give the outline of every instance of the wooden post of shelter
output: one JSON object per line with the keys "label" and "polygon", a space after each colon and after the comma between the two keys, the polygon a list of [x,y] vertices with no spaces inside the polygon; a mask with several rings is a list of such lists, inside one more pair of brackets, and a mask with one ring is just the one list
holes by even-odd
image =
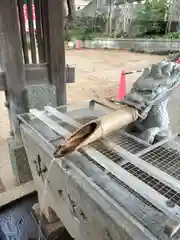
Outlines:
{"label": "wooden post of shelter", "polygon": [[[66,104],[66,83],[74,82],[74,68],[65,67],[64,33],[63,35],[64,25],[64,5],[62,0],[27,0],[26,7],[24,4],[24,0],[4,0],[0,2],[0,51],[2,71],[0,73],[0,91],[4,91],[6,95],[10,121],[12,128],[11,130],[13,137],[10,138],[9,148],[14,148],[9,151],[14,154],[13,160],[20,168],[15,172],[22,171],[22,174],[16,173],[22,175],[24,170],[26,175],[28,175],[24,162],[27,161],[25,151],[21,139],[19,122],[17,116],[26,112],[31,108],[37,105],[38,100],[42,108],[50,102],[46,93],[47,88],[51,89],[51,100],[57,105],[62,105]],[[26,29],[24,11],[27,8],[29,30]],[[34,98],[29,100],[29,99],[34,91],[39,94],[36,97],[36,103],[32,104],[32,99],[34,102]],[[34,28],[34,15],[35,13],[36,25],[36,31]],[[35,12],[32,7],[33,3],[35,7]],[[68,76],[68,74],[71,69],[72,71]],[[23,166],[23,171],[21,168]]]}
{"label": "wooden post of shelter", "polygon": [[56,91],[57,103],[58,105],[62,105],[66,104],[66,84],[65,63],[65,59],[64,38],[64,1],[54,0],[50,0],[52,1],[45,0],[47,9],[48,9],[47,14],[47,19],[48,37],[47,42],[48,48],[47,56],[48,54],[49,66],[49,77],[52,84],[56,86]]}
{"label": "wooden post of shelter", "polygon": [[19,31],[19,27],[17,15],[17,8],[16,1],[12,0],[6,0],[4,1],[0,1],[0,40],[1,62],[2,68],[5,73],[9,109],[9,113],[12,129],[17,142],[21,142],[20,134],[19,129],[19,124],[17,119],[17,115],[28,111],[26,99],[23,94],[23,90],[25,86],[25,73],[23,64],[22,49],[20,36]]}
{"label": "wooden post of shelter", "polygon": [[[19,127],[16,115],[29,111],[23,91],[26,85],[29,84],[28,79],[26,79],[29,70],[33,76],[33,70],[37,72],[37,77],[33,77],[37,79],[39,74],[48,70],[49,73],[46,81],[56,86],[57,91],[57,105],[61,105],[66,104],[66,81],[65,60],[64,37],[63,33],[64,23],[64,8],[63,1],[55,0],[48,1],[48,0],[41,1],[39,0],[35,0],[35,3],[40,12],[39,15],[36,11],[39,20],[37,23],[37,38],[40,44],[38,49],[41,53],[40,57],[41,63],[43,63],[42,56],[43,55],[42,46],[46,49],[46,59],[44,59],[44,65],[38,63],[36,58],[35,37],[33,28],[32,10],[30,10],[30,4],[28,4],[28,8],[30,27],[29,31],[30,39],[30,46],[32,63],[36,63],[37,67],[30,65],[23,65],[30,62],[27,59],[27,48],[26,40],[24,36],[24,29],[22,26],[23,22],[22,10],[23,12],[23,0],[18,0],[19,8],[19,17],[18,14],[18,9],[16,0],[8,0],[4,1],[0,1],[0,46],[2,58],[2,67],[5,74],[7,89],[11,125],[15,136],[18,136]],[[21,24],[19,27],[18,18],[20,18]],[[23,60],[22,49],[24,53],[24,58]],[[43,9],[46,11],[46,15],[44,14]],[[40,38],[43,34],[44,39]],[[40,83],[40,78],[39,81],[33,83]],[[45,31],[41,30],[41,26]],[[40,10],[40,3],[42,8]],[[32,76],[29,77],[33,80]],[[32,3],[32,0],[28,2]],[[24,44],[26,47],[23,48]]]}

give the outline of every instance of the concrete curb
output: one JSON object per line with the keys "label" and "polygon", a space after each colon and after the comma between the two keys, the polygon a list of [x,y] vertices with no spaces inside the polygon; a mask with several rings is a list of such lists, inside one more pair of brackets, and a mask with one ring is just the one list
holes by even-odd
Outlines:
{"label": "concrete curb", "polygon": [[159,39],[98,39],[98,38],[91,41],[89,40],[81,41],[83,40],[75,40],[67,43],[68,47],[68,48],[75,49],[110,49],[129,50],[139,52],[155,53],[157,52],[161,53],[174,52],[179,51],[180,47],[180,40]]}

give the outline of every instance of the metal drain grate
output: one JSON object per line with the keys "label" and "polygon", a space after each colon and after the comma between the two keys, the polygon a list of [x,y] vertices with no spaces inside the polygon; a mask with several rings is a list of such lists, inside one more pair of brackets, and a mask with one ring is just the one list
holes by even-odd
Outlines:
{"label": "metal drain grate", "polygon": [[102,141],[97,141],[91,144],[89,145],[94,148],[102,154],[104,155],[111,160],[117,163],[119,163],[124,160],[123,158],[119,156],[116,152],[111,149],[108,149],[107,146],[106,147]]}
{"label": "metal drain grate", "polygon": [[139,157],[141,158],[147,162],[158,168],[166,173],[170,175],[178,180],[180,180],[180,150],[179,137],[178,137],[173,141],[171,141],[160,146],[146,153]]}
{"label": "metal drain grate", "polygon": [[[127,135],[125,135],[125,133],[121,131],[117,132],[119,133],[109,135],[107,138],[107,140],[109,140],[119,145],[128,151],[134,154],[139,152],[146,148],[148,147],[142,143],[137,142],[135,139],[131,138],[131,136]],[[124,162],[125,160],[116,153],[116,151],[111,148],[107,148],[109,147],[102,142],[104,141],[99,141],[99,140],[95,142],[89,145],[94,148],[101,153],[107,157],[111,160],[117,163],[119,163],[123,160]],[[106,141],[106,139],[103,140]]]}
{"label": "metal drain grate", "polygon": [[136,197],[141,201],[148,206],[153,207],[155,209],[157,209],[158,212],[160,210],[158,209],[150,202],[148,201],[135,191],[128,186],[122,181],[113,175],[114,174],[108,173],[107,175],[109,176],[124,188],[131,194]]}
{"label": "metal drain grate", "polygon": [[[156,208],[153,204],[148,201],[135,191],[131,188],[128,186],[122,181],[112,174],[113,173],[108,172],[107,175],[108,176],[120,185],[125,189],[131,194],[132,194],[132,196],[136,197],[145,204],[150,207],[152,207],[158,211],[160,210]],[[91,162],[97,166],[102,170],[104,171],[105,169],[99,164],[91,157],[82,150],[80,150],[80,153],[85,157]],[[84,173],[85,169],[82,167],[84,166],[78,165],[78,166]],[[107,190],[105,189],[104,189],[105,191]],[[123,166],[125,166],[124,164]]]}
{"label": "metal drain grate", "polygon": [[[101,173],[97,174],[96,171],[92,171],[91,168],[91,163],[88,167],[87,163],[85,168],[83,164],[79,163],[81,162],[76,162],[77,166],[101,188],[110,196],[117,202],[121,204],[126,210],[146,227],[150,230],[157,236],[161,235],[163,236],[157,239],[165,240],[165,236],[163,233],[163,222],[167,221],[167,216],[152,204],[135,191],[129,187],[123,182],[112,174],[107,172],[107,176],[112,180],[110,182],[106,179],[108,178],[101,177],[96,177],[101,175]],[[120,186],[121,192],[123,191],[123,195],[119,194],[114,194],[114,191],[116,191],[116,188],[114,188],[110,187],[114,186],[114,182],[116,186]],[[89,161],[93,163],[97,165],[95,161],[89,156],[85,154],[84,155]],[[111,185],[112,181],[113,181],[113,185]],[[110,183],[110,185],[106,183]],[[104,170],[103,168],[100,169]]]}
{"label": "metal drain grate", "polygon": [[143,144],[144,143],[138,142],[134,137],[133,139],[133,135],[131,138],[131,135],[125,135],[127,134],[121,131],[119,131],[119,132],[113,135],[109,135],[108,137],[108,141],[109,140],[120,146],[126,150],[133,154],[135,154],[147,148],[147,145]]}
{"label": "metal drain grate", "polygon": [[175,191],[166,185],[162,183],[153,177],[149,175],[145,172],[140,169],[134,165],[128,162],[128,163],[125,164],[121,166],[123,168],[136,177],[140,180],[142,181],[151,187],[162,195],[164,196],[172,202],[180,206],[180,194]]}

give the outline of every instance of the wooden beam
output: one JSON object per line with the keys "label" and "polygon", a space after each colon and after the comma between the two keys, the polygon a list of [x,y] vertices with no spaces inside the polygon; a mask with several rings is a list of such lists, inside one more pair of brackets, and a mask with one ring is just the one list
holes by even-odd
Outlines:
{"label": "wooden beam", "polygon": [[35,192],[36,190],[35,188],[34,181],[30,181],[30,182],[24,184],[12,189],[2,193],[0,193],[0,209],[6,205],[12,203],[12,202],[24,197]]}
{"label": "wooden beam", "polygon": [[[49,84],[48,72],[48,68],[47,64],[25,64],[24,67],[25,67],[25,71],[26,85],[41,84]],[[64,69],[66,69],[66,83],[72,83],[75,81],[75,77],[73,72],[75,72],[75,68],[73,67],[68,67],[68,66]],[[0,91],[3,91],[7,90],[6,83],[5,72],[1,71],[0,72]]]}
{"label": "wooden beam", "polygon": [[49,72],[49,76],[52,83],[52,84],[56,86],[57,96],[57,104],[60,105],[65,105],[66,103],[66,90],[65,61],[65,57],[64,36],[64,1],[56,0],[52,0],[50,1],[46,1],[48,12],[48,54]]}
{"label": "wooden beam", "polygon": [[[49,77],[48,72],[48,64],[46,63],[43,63],[39,64],[26,64],[25,66],[26,84],[30,85],[35,84],[44,84],[49,83],[51,82],[48,77]],[[65,74],[66,72],[65,80],[66,78],[66,83],[73,83],[75,80],[75,67],[69,66],[67,65],[65,68]]]}
{"label": "wooden beam", "polygon": [[0,71],[0,91],[2,91],[6,90],[6,84],[5,73],[2,71]]}
{"label": "wooden beam", "polygon": [[26,64],[25,67],[25,73],[26,81],[26,85],[41,84],[48,84],[50,83],[48,77],[48,69],[47,64]]}
{"label": "wooden beam", "polygon": [[28,111],[27,107],[27,103],[23,93],[23,91],[25,84],[25,73],[23,63],[22,49],[19,29],[19,25],[17,11],[17,5],[16,1],[8,0],[4,1],[0,1],[0,41],[1,61],[1,65],[6,77],[6,82],[8,90],[7,97],[8,95],[9,109],[9,113],[12,129],[18,143],[22,142],[21,140],[19,126],[19,122],[17,118],[17,115]]}
{"label": "wooden beam", "polygon": [[[26,65],[25,66],[25,75],[26,81],[25,85],[42,84],[47,84],[49,83],[48,76],[48,69],[46,65],[42,66],[38,66],[40,64],[37,64],[37,67],[35,64],[32,64],[32,66],[28,64]],[[4,91],[7,90],[6,80],[5,73],[6,72],[1,71],[0,74],[0,91]]]}

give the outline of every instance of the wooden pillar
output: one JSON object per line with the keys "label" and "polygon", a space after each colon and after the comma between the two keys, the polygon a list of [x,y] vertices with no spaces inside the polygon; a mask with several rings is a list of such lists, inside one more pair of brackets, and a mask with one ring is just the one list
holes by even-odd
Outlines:
{"label": "wooden pillar", "polygon": [[19,28],[17,10],[17,5],[15,0],[4,0],[0,2],[0,49],[2,58],[1,59],[2,68],[5,73],[7,86],[8,90],[7,94],[8,98],[9,110],[10,119],[13,132],[16,138],[17,142],[21,142],[21,139],[19,129],[19,124],[16,115],[23,113],[28,111],[26,102],[26,98],[24,96],[23,91],[25,84],[25,73],[23,65],[22,49]]}
{"label": "wooden pillar", "polygon": [[45,0],[47,1],[48,11],[48,27],[48,45],[47,49],[48,51],[49,73],[50,80],[52,84],[56,86],[57,98],[57,103],[58,105],[62,105],[66,104],[66,84],[65,63],[65,57],[64,36],[64,1],[58,0]]}

